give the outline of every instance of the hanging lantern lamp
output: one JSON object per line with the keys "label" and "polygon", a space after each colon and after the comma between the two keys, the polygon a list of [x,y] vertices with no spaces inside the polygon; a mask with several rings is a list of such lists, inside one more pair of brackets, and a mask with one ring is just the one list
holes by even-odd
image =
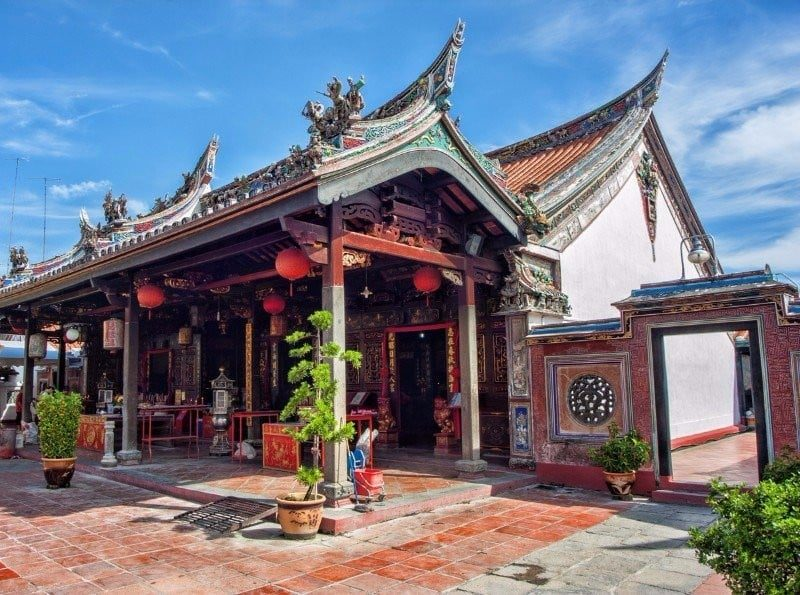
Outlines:
{"label": "hanging lantern lamp", "polygon": [[262,305],[264,311],[273,316],[280,314],[284,311],[286,305],[285,300],[281,295],[274,293],[270,293],[263,298]]}
{"label": "hanging lantern lamp", "polygon": [[310,272],[311,266],[311,262],[305,253],[298,248],[290,247],[282,250],[278,253],[275,262],[275,267],[277,272],[281,277],[290,281],[290,297],[293,293],[291,282],[304,277]]}
{"label": "hanging lantern lamp", "polygon": [[103,321],[103,349],[113,352],[123,349],[124,329],[124,324],[122,320],[114,318]]}
{"label": "hanging lantern lamp", "polygon": [[311,267],[311,263],[305,253],[299,249],[291,247],[280,251],[276,257],[275,268],[280,276],[290,281],[294,281],[306,276],[309,272]]}
{"label": "hanging lantern lamp", "polygon": [[162,288],[153,284],[147,283],[137,288],[137,299],[140,306],[149,309],[157,308],[163,304],[165,300],[165,294]]}
{"label": "hanging lantern lamp", "polygon": [[47,340],[45,335],[41,333],[37,333],[29,335],[28,348],[28,357],[36,359],[40,359],[45,358],[47,351]]}
{"label": "hanging lantern lamp", "polygon": [[81,329],[76,326],[71,326],[66,329],[64,334],[66,341],[70,343],[73,343],[79,340],[81,336]]}
{"label": "hanging lantern lamp", "polygon": [[430,293],[434,292],[440,288],[442,281],[441,272],[437,268],[430,266],[423,266],[415,272],[412,279],[415,287],[420,293]]}

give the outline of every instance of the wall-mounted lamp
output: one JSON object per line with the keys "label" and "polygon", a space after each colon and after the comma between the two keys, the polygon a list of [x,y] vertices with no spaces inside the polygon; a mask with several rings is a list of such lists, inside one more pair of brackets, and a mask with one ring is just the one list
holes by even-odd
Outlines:
{"label": "wall-mounted lamp", "polygon": [[686,278],[686,274],[683,251],[685,245],[687,248],[687,260],[694,265],[701,265],[710,261],[711,276],[716,276],[720,268],[718,260],[716,256],[715,241],[712,235],[708,234],[698,234],[681,238],[680,251],[680,258],[682,271],[681,278],[682,280]]}

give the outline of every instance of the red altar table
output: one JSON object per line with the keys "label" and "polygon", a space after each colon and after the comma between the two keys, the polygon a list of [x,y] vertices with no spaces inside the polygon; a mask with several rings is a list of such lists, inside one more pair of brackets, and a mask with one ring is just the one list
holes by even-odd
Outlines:
{"label": "red altar table", "polygon": [[288,428],[298,428],[302,425],[298,423],[262,423],[263,450],[262,457],[262,464],[264,468],[295,472],[300,464],[300,445],[289,435],[284,430]]}
{"label": "red altar table", "polygon": [[[299,428],[303,424],[297,423],[263,423],[262,428],[263,449],[262,460],[263,467],[293,472],[301,465],[301,452],[300,445],[289,435],[284,430],[288,428]],[[347,415],[346,421],[352,421],[356,426],[356,439],[363,431],[365,422],[371,433],[373,429],[373,415],[365,413]],[[370,448],[370,467],[372,464],[373,448]],[[324,465],[324,450],[321,456]]]}

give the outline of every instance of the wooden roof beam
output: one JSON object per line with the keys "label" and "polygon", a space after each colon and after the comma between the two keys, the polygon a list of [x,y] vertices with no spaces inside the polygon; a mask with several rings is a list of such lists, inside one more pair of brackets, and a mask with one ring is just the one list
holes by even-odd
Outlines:
{"label": "wooden roof beam", "polygon": [[475,268],[491,272],[502,272],[502,267],[494,260],[478,257],[470,257],[433,251],[384,239],[348,231],[343,234],[344,243],[345,247],[353,248],[369,252],[398,257],[413,261],[462,271],[466,270],[468,262]]}
{"label": "wooden roof beam", "polygon": [[223,259],[227,257],[245,253],[251,250],[269,245],[287,237],[284,231],[269,233],[232,245],[205,252],[196,256],[189,257],[140,271],[138,277],[154,277],[168,273],[212,263]]}

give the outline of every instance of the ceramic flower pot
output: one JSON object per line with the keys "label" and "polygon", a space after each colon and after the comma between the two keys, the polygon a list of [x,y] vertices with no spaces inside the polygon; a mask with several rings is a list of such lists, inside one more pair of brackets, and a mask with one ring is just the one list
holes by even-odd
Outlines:
{"label": "ceramic flower pot", "polygon": [[604,479],[609,490],[614,497],[621,500],[632,500],[631,490],[635,480],[635,471],[622,473],[614,473],[603,471]]}
{"label": "ceramic flower pot", "polygon": [[76,457],[56,459],[43,458],[41,459],[48,489],[55,489],[69,487],[75,468]]}
{"label": "ceramic flower pot", "polygon": [[325,497],[318,493],[315,498],[310,500],[302,500],[304,493],[299,492],[289,494],[283,497],[276,497],[278,508],[277,519],[287,539],[313,539],[318,531],[322,520]]}

